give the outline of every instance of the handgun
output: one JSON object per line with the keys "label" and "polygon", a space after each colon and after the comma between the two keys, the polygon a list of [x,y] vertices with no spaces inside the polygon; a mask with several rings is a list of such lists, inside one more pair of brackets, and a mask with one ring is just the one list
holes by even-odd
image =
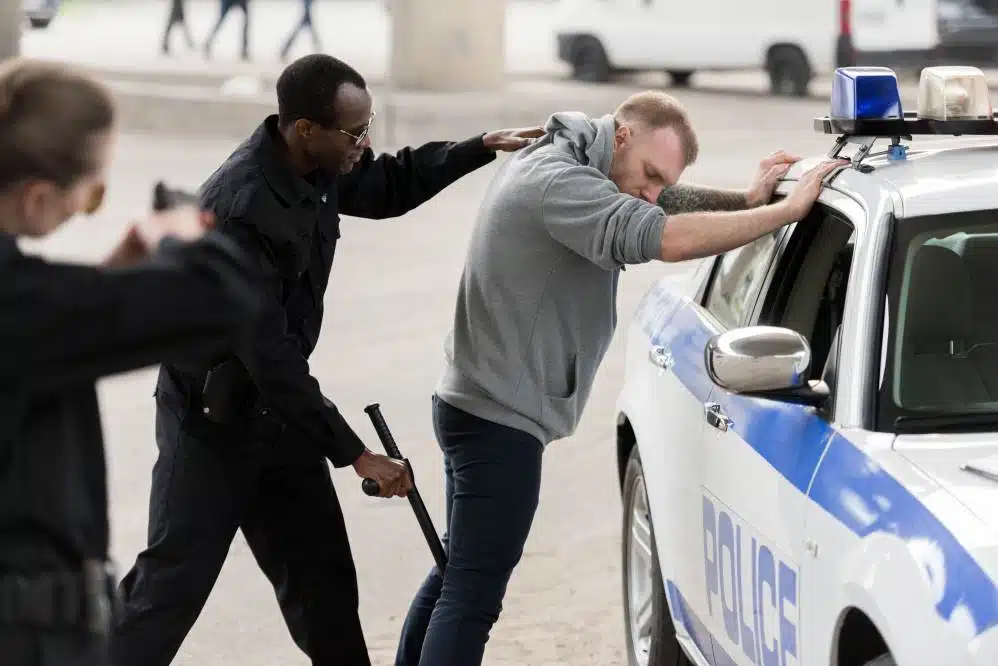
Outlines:
{"label": "handgun", "polygon": [[170,210],[179,206],[189,204],[194,205],[198,205],[198,198],[196,194],[180,188],[172,188],[166,185],[165,181],[157,181],[153,188],[153,211],[160,212]]}

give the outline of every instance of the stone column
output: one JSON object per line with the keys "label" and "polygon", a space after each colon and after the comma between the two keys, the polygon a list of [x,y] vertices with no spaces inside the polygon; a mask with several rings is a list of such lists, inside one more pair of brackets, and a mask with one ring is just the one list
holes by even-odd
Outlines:
{"label": "stone column", "polygon": [[22,19],[22,0],[0,0],[0,61],[20,54],[20,46]]}
{"label": "stone column", "polygon": [[506,74],[504,42],[505,32],[506,0],[387,0],[392,23],[392,40],[388,68],[392,86],[404,90],[445,91],[486,91],[500,89],[505,83]]}

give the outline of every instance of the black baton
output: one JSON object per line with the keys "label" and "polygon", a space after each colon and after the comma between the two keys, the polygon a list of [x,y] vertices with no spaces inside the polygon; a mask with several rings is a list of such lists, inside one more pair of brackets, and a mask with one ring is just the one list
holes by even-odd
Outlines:
{"label": "black baton", "polygon": [[[407,493],[407,497],[437,566],[442,575],[446,567],[447,557],[440,538],[434,527],[429,514],[416,487],[413,472],[409,461],[402,456],[388,427],[380,411],[379,404],[375,403],[367,406],[364,410],[368,415],[377,434],[388,456],[404,462],[408,470],[413,483],[413,488]],[[379,484],[374,479],[364,479],[362,483],[362,491],[369,496],[376,496],[380,494]]]}

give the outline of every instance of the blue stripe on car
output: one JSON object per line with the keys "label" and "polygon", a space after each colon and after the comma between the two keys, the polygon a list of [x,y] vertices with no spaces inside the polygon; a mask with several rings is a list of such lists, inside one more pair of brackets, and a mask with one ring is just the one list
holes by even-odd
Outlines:
{"label": "blue stripe on car", "polygon": [[[667,347],[674,359],[673,374],[699,400],[717,402],[734,422],[733,431],[794,487],[860,538],[877,533],[890,533],[911,544],[917,542],[934,545],[944,559],[943,567],[926,570],[928,576],[942,576],[943,594],[935,609],[947,621],[961,607],[973,618],[976,636],[998,624],[998,586],[940,520],[915,496],[858,447],[807,406],[746,397],[716,388],[705,371],[704,352],[712,333],[691,305],[683,308],[662,284],[648,292],[637,313],[652,345]],[[669,312],[673,316],[657,317],[654,312]]]}

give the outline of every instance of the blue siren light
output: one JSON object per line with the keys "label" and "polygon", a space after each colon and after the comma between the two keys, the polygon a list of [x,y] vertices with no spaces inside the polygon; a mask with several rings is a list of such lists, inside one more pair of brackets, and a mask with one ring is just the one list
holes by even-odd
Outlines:
{"label": "blue siren light", "polygon": [[900,90],[896,73],[888,67],[845,67],[836,69],[834,77],[831,98],[831,118],[846,120],[903,120],[903,113]]}

